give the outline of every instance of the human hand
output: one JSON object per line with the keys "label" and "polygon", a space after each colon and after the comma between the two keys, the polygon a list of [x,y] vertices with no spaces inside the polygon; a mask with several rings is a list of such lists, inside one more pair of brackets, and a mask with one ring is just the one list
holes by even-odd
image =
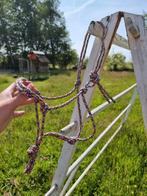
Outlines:
{"label": "human hand", "polygon": [[[8,87],[4,90],[4,91],[0,93],[0,102],[6,102],[11,100],[12,102],[13,109],[14,108],[18,108],[17,107],[33,103],[33,99],[32,98],[28,98],[24,95],[18,92],[17,87],[16,89],[16,85],[17,84],[13,83]],[[35,88],[31,82],[29,81],[24,81],[23,84],[33,90],[35,89]],[[13,113],[13,117],[17,117],[23,115],[24,113],[24,111],[14,111]]]}
{"label": "human hand", "polygon": [[[33,98],[28,98],[23,94],[19,93],[16,87],[16,85],[17,84],[13,83],[1,93],[0,94],[0,131],[2,131],[13,117],[17,117],[21,116],[26,112],[22,111],[16,111],[16,109],[17,107],[33,103]],[[30,81],[25,81],[23,84],[33,90],[35,89],[35,88]]]}

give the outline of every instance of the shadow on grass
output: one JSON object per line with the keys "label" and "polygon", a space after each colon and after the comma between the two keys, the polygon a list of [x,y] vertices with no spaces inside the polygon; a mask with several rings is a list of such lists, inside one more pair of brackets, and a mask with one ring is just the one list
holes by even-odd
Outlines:
{"label": "shadow on grass", "polygon": [[123,69],[119,69],[113,70],[109,70],[107,71],[114,72],[124,72],[122,71],[129,72],[134,72],[134,69],[125,68]]}
{"label": "shadow on grass", "polygon": [[33,81],[42,81],[47,80],[50,76],[59,75],[60,75],[60,74],[69,76],[71,75],[71,71],[73,71],[72,69],[66,70],[54,69],[50,69],[49,73],[36,73],[32,74],[26,73],[16,73],[14,74],[13,72],[13,78],[25,77],[26,78]]}
{"label": "shadow on grass", "polygon": [[43,81],[49,78],[49,74],[44,74],[46,75],[42,74],[30,74],[24,73],[26,74],[22,73],[24,74],[18,73],[17,74],[13,74],[13,78],[18,78],[23,77],[29,79],[27,80],[38,81]]}
{"label": "shadow on grass", "polygon": [[72,69],[68,69],[62,70],[64,69],[60,70],[62,69],[50,69],[50,75],[61,75],[59,74],[70,76],[71,75],[71,71],[74,71]]}

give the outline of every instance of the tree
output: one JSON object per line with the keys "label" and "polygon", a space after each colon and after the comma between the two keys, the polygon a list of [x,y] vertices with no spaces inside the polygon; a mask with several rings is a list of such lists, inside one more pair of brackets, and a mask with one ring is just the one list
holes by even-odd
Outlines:
{"label": "tree", "polygon": [[18,38],[17,50],[22,52],[23,51],[29,49],[37,49],[38,35],[40,33],[37,20],[38,19],[37,14],[37,0],[12,0],[12,9],[13,14],[15,17],[15,21],[13,21],[14,25],[14,34],[16,34]]}
{"label": "tree", "polygon": [[145,27],[146,29],[147,27],[147,12],[145,12],[144,15]]}
{"label": "tree", "polygon": [[1,36],[0,43],[0,47],[5,47],[8,54],[12,56],[12,54],[19,53],[23,53],[30,50],[41,50],[48,54],[50,62],[51,62],[54,68],[57,63],[62,67],[66,67],[69,62],[69,60],[73,60],[74,53],[71,48],[69,36],[65,25],[65,21],[61,13],[58,9],[59,5],[59,0],[1,0],[0,4],[2,9],[0,15],[2,19],[0,23],[0,30]]}
{"label": "tree", "polygon": [[63,17],[61,12],[58,10],[59,2],[58,0],[46,0],[42,2],[40,2],[39,6],[39,10],[41,21],[43,33],[43,37],[44,41],[42,44],[42,46],[47,53],[48,53],[49,59],[53,66],[54,68],[56,64],[59,64],[60,68],[65,68],[70,62],[71,61],[69,60],[74,61],[74,57],[75,53],[76,52],[72,51],[70,44],[70,40],[68,36],[68,32],[66,30],[65,21]]}
{"label": "tree", "polygon": [[66,44],[64,45],[66,46],[62,45],[67,48],[65,48],[62,50],[61,51],[61,52],[58,57],[58,62],[60,69],[66,69],[68,65],[76,65],[78,61],[78,57],[76,51],[72,49],[67,45]]}
{"label": "tree", "polygon": [[11,1],[7,0],[1,0],[0,3],[0,9],[1,7],[0,14],[0,19],[1,17],[0,24],[0,48],[2,48],[6,49],[7,54],[11,59],[13,64],[12,53],[15,51],[16,47],[17,39],[17,35],[15,38],[14,29],[14,23],[13,19],[14,19],[12,12],[12,10]]}
{"label": "tree", "polygon": [[[27,48],[31,48],[29,42],[30,44],[29,40],[33,41],[31,34],[28,34],[28,30],[30,30],[34,25],[32,17],[33,17],[34,11],[34,4],[36,0],[30,0],[32,1],[26,0],[27,1],[21,0],[6,0],[8,1],[2,0],[0,5],[1,9],[0,15],[1,19],[0,26],[0,35],[1,33],[0,40],[0,47],[6,48],[7,54],[9,59],[10,56],[11,60],[10,64],[14,64],[14,59],[13,57],[15,53],[19,53],[23,51]],[[36,32],[35,29],[32,33],[32,35]],[[29,27],[29,23],[31,24]]]}
{"label": "tree", "polygon": [[125,68],[126,62],[125,63],[126,57],[120,53],[115,53],[117,54],[114,54],[108,58],[107,63],[108,69],[111,70],[115,71],[119,70],[123,70]]}

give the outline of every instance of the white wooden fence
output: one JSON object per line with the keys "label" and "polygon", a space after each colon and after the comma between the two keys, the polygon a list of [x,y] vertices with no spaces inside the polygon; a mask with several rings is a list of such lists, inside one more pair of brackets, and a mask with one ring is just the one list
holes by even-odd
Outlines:
{"label": "white wooden fence", "polygon": [[[44,196],[69,196],[87,173],[89,170],[98,159],[120,130],[127,119],[136,97],[136,92],[138,91],[140,98],[146,130],[147,130],[147,65],[147,30],[145,27],[145,22],[143,16],[137,15],[121,12],[116,13],[102,19],[101,21],[107,30],[107,34],[104,41],[105,51],[103,56],[102,63],[103,65],[110,49],[112,42],[117,45],[126,49],[130,49],[132,55],[134,67],[135,74],[137,83],[112,98],[117,100],[134,89],[134,92],[131,99],[129,103],[121,112],[100,134],[95,140],[81,155],[77,160],[70,165],[70,162],[76,148],[76,145],[71,145],[66,142],[64,143],[61,154],[55,174],[53,178],[52,185],[49,191]],[[69,189],[69,186],[73,178],[81,163],[93,148],[97,146],[99,142],[120,118],[122,119],[117,129],[104,145],[102,148],[71,187]],[[102,45],[100,38],[102,35],[101,27],[97,26],[94,35],[96,36],[90,56],[89,60],[83,79],[82,86],[85,85],[90,72],[96,65],[96,61],[100,54],[101,49]],[[71,119],[70,123],[60,131],[63,132],[61,133],[75,136],[79,129],[77,106],[75,106]],[[128,39],[128,40],[115,33],[119,25],[121,18],[124,18]],[[99,114],[100,112],[104,110],[112,104],[105,102],[91,111],[93,115]],[[89,105],[94,89],[89,89],[86,95],[86,100]],[[81,111],[82,115],[82,122],[89,118],[84,107],[83,106]],[[137,85],[137,91],[135,90]],[[82,101],[81,104],[82,107]]]}
{"label": "white wooden fence", "polygon": [[[100,134],[95,140],[81,155],[77,160],[70,165],[66,174],[66,178],[67,180],[60,194],[61,196],[64,195],[68,196],[76,187],[86,174],[92,166],[98,159],[103,152],[107,147],[116,135],[120,130],[127,119],[128,116],[132,106],[133,106],[136,96],[137,92],[136,88],[136,84],[134,84],[127,89],[123,91],[117,95],[112,98],[115,100],[115,101],[119,99],[134,89],[134,90],[133,94],[129,103],[121,112]],[[99,142],[120,118],[122,118],[121,122],[115,132],[105,144],[95,157],[87,167],[81,175],[73,185],[68,191],[65,195],[65,193],[73,178],[76,172],[82,161],[86,158],[93,148],[97,146]],[[113,103],[109,104],[108,102],[104,102],[104,103],[100,105],[91,111],[93,115],[99,114],[101,112],[110,106]],[[62,129],[61,131],[62,133],[66,132],[67,135],[69,130],[70,131],[75,125],[76,124],[72,123]],[[55,183],[51,188],[46,194],[46,196],[52,195],[52,193],[56,190],[57,186]],[[87,120],[89,116],[87,114]]]}

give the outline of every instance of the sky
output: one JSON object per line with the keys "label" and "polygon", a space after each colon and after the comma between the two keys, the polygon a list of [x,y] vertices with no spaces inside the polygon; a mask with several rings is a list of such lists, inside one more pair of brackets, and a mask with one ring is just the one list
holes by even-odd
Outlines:
{"label": "sky", "polygon": [[[61,0],[60,3],[60,10],[65,13],[64,14],[67,30],[68,30],[70,39],[71,39],[72,47],[73,48],[77,50],[78,54],[80,54],[81,49],[83,41],[83,39],[89,25],[90,21],[94,20],[99,21],[104,17],[119,11],[123,11],[131,13],[140,14],[147,13],[147,0]],[[131,57],[130,52],[126,50],[119,47],[113,46],[111,49],[110,53],[112,54],[118,52],[120,52],[124,54],[127,58],[127,59],[131,59]],[[126,34],[123,21],[122,21],[120,26],[118,30],[118,33],[126,38]],[[88,51],[87,56],[89,55],[90,51],[91,48],[88,48]],[[90,46],[91,47],[92,43]]]}

